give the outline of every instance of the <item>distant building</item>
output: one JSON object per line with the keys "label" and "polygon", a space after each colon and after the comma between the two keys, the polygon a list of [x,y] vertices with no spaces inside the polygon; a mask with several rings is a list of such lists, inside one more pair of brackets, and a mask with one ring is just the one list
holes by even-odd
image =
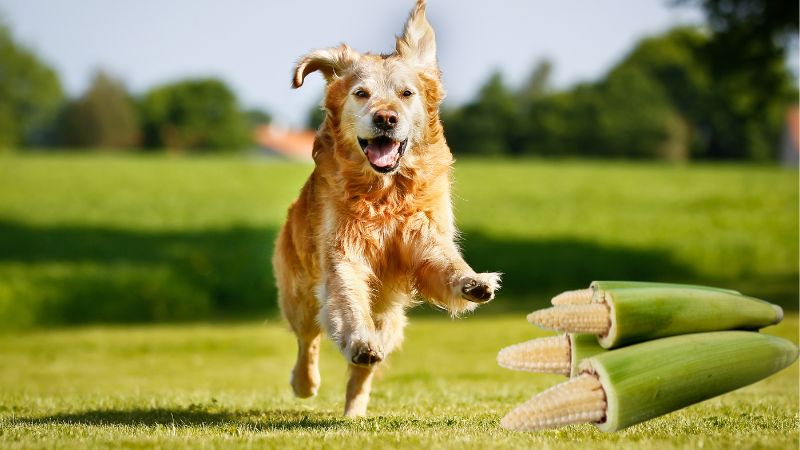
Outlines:
{"label": "distant building", "polygon": [[260,125],[254,131],[254,139],[257,145],[259,152],[272,156],[277,156],[295,160],[309,161],[312,160],[312,152],[315,135],[315,131],[309,130],[293,130],[272,125]]}
{"label": "distant building", "polygon": [[786,166],[797,166],[800,159],[800,108],[794,106],[787,111],[785,124],[781,144],[781,150],[780,159],[782,164]]}

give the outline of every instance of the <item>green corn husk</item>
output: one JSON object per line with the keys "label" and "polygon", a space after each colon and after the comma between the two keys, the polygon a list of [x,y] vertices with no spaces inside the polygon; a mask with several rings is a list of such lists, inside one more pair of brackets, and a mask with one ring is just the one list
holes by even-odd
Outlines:
{"label": "green corn husk", "polygon": [[798,358],[798,347],[785,339],[747,331],[722,331],[668,337],[598,354],[582,361],[579,376],[544,391],[508,413],[500,422],[503,427],[514,430],[529,431],[561,427],[572,424],[593,423],[602,431],[615,431],[720,395],[758,381],[792,364]]}
{"label": "green corn husk", "polygon": [[608,349],[668,336],[701,332],[731,330],[755,330],[779,323],[783,318],[783,310],[778,306],[756,298],[714,290],[687,288],[622,288],[605,290],[603,301],[609,306],[610,322],[608,333],[599,337],[600,345]]}
{"label": "green corn husk", "polygon": [[599,290],[618,289],[623,288],[644,288],[648,287],[665,288],[680,288],[706,290],[724,292],[732,294],[741,294],[739,291],[723,288],[714,287],[702,285],[682,284],[659,282],[624,281],[594,281],[590,284],[590,288],[596,291]]}
{"label": "green corn husk", "polygon": [[614,431],[682,408],[756,382],[792,364],[798,358],[798,348],[788,340],[763,334],[744,331],[724,331],[670,337],[615,350],[584,360],[581,365],[581,372],[596,373],[606,394],[607,403],[606,420],[597,427],[604,431]]}
{"label": "green corn husk", "polygon": [[566,291],[554,297],[551,301],[552,305],[575,304],[586,304],[590,303],[597,297],[602,298],[603,292],[608,289],[633,288],[658,287],[659,288],[682,288],[706,290],[718,291],[733,294],[742,294],[738,291],[729,289],[700,285],[657,282],[625,281],[607,280],[599,280],[591,283],[589,288],[577,290]]}
{"label": "green corn husk", "polygon": [[783,319],[783,312],[780,307],[758,299],[722,290],[702,288],[648,286],[638,287],[606,288],[598,291],[590,304],[564,304],[537,311],[528,316],[529,321],[542,327],[566,332],[598,334],[600,345],[608,349],[668,336],[700,332],[739,329],[757,329],[778,323]]}
{"label": "green corn husk", "polygon": [[570,345],[570,377],[576,376],[579,372],[580,365],[585,359],[607,351],[606,349],[600,346],[595,335],[587,334],[583,334],[569,333]]}

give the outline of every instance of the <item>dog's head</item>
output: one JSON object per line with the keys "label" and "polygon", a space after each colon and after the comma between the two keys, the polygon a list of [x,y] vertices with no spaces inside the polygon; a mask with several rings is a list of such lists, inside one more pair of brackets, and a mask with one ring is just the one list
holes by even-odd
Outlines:
{"label": "dog's head", "polygon": [[314,51],[306,55],[298,62],[293,80],[293,88],[299,88],[308,74],[318,70],[326,77],[327,85],[324,106],[326,117],[324,125],[333,133],[340,156],[352,164],[360,164],[379,174],[393,174],[409,162],[404,161],[415,157],[406,155],[421,151],[420,144],[430,137],[431,129],[438,127],[438,108],[443,96],[439,78],[434,31],[425,17],[425,0],[418,1],[407,22],[402,36],[397,38],[396,51],[389,55],[360,54],[344,44],[338,47]]}

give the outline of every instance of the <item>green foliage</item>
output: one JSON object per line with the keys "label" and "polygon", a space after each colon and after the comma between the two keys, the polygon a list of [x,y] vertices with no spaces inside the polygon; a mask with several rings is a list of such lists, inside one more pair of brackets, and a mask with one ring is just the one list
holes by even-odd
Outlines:
{"label": "green foliage", "polygon": [[197,79],[177,82],[154,88],[145,94],[141,102],[141,111],[144,128],[145,144],[151,148],[164,148],[176,151],[216,150],[234,150],[244,148],[250,141],[246,117],[240,112],[235,95],[222,81],[214,79]]}
{"label": "green foliage", "polygon": [[[270,317],[277,312],[270,260],[275,235],[311,167],[303,164],[254,164],[247,160],[219,158],[183,159],[152,157],[27,156],[0,159],[0,328],[20,328],[55,324],[200,320]],[[523,313],[547,303],[554,293],[586,285],[593,279],[632,279],[709,284],[729,287],[796,309],[798,270],[798,173],[767,167],[677,167],[648,164],[611,164],[468,160],[460,159],[455,170],[455,207],[466,259],[475,269],[505,272],[503,291],[487,313],[512,310]]]}
{"label": "green foliage", "polygon": [[63,92],[56,72],[39,59],[35,53],[14,41],[10,31],[0,17],[0,149],[26,145],[40,145],[51,143],[53,139],[53,125],[63,101]]}
{"label": "green foliage", "polygon": [[257,109],[250,109],[245,112],[249,128],[253,129],[258,126],[268,124],[272,121],[272,116],[267,112],[263,110]]}
{"label": "green foliage", "polygon": [[[293,399],[287,381],[296,353],[294,337],[282,323],[227,325],[104,327],[0,334],[0,447],[7,449],[165,448],[252,449],[343,449],[426,448],[447,449],[527,448],[536,449],[664,449],[797,448],[798,363],[761,382],[616,433],[602,433],[590,424],[528,434],[500,429],[498,421],[507,411],[564,378],[501,369],[494,361],[498,350],[506,345],[552,334],[529,325],[522,313],[511,316],[486,316],[495,305],[489,303],[462,320],[412,318],[402,350],[391,355],[390,366],[375,379],[368,418],[352,420],[341,416],[347,372],[341,354],[326,338],[321,354],[322,385],[318,397],[305,400]],[[791,313],[782,324],[764,331],[797,342],[797,316]]]}
{"label": "green foliage", "polygon": [[312,108],[309,111],[307,116],[306,125],[309,129],[316,130],[321,126],[324,121],[326,117],[326,113],[324,109],[320,106],[321,101],[314,104]]}
{"label": "green foliage", "polygon": [[515,139],[516,128],[518,113],[518,105],[513,93],[505,84],[500,72],[494,72],[481,89],[476,100],[458,109],[445,111],[443,115],[446,137],[451,148],[458,154],[470,154],[499,155],[515,152],[519,148]]}
{"label": "green foliage", "polygon": [[121,82],[101,71],[96,74],[90,87],[84,95],[70,103],[67,107],[61,124],[63,140],[63,144],[71,146],[82,147],[112,149],[118,148],[127,149],[137,146],[140,138],[140,131],[138,115],[133,99],[129,95]]}
{"label": "green foliage", "polygon": [[774,160],[787,108],[797,95],[782,54],[759,65],[748,64],[743,68],[721,67],[712,54],[719,39],[692,28],[677,28],[662,35],[644,39],[598,82],[580,84],[560,92],[552,91],[548,82],[552,67],[546,60],[538,64],[525,84],[516,90],[507,87],[498,72],[492,75],[475,100],[461,107],[447,110],[443,117],[448,141],[456,154],[537,154],[549,156],[575,156],[653,158],[676,160],[695,158]]}

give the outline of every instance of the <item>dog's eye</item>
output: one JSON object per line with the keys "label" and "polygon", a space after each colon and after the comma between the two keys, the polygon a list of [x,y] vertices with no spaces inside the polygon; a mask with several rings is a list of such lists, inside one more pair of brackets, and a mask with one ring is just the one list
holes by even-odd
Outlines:
{"label": "dog's eye", "polygon": [[356,96],[356,97],[363,98],[368,98],[369,96],[369,94],[365,91],[362,89],[358,89],[352,94]]}
{"label": "dog's eye", "polygon": [[414,93],[410,90],[407,89],[403,91],[402,96],[405,97],[409,97],[413,95]]}

